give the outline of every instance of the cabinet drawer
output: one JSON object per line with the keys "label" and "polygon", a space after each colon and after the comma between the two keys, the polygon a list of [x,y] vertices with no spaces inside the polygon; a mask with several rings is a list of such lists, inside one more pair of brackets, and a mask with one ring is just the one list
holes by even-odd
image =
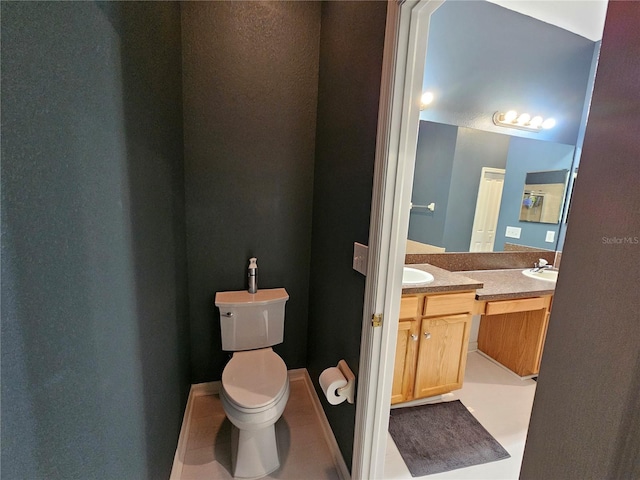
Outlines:
{"label": "cabinet drawer", "polygon": [[418,313],[418,306],[420,297],[416,296],[403,296],[401,299],[400,313],[399,317],[400,319],[409,318],[414,318]]}
{"label": "cabinet drawer", "polygon": [[423,315],[426,316],[445,315],[472,312],[475,299],[475,292],[464,292],[462,293],[458,293],[434,295],[429,295],[425,297],[425,302],[423,311]]}
{"label": "cabinet drawer", "polygon": [[550,297],[536,297],[534,298],[530,298],[514,300],[492,301],[487,302],[486,306],[485,315],[493,315],[537,310],[549,307]]}

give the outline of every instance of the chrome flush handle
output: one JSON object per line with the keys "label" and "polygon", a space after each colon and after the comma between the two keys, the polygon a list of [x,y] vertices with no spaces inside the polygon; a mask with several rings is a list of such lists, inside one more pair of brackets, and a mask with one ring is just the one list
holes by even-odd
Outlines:
{"label": "chrome flush handle", "polygon": [[225,316],[228,317],[233,317],[234,313],[233,315],[233,312],[227,312],[222,314]]}

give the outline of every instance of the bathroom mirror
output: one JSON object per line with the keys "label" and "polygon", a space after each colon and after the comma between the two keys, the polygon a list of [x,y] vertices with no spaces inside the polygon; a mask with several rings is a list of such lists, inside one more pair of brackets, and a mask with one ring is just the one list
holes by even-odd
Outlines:
{"label": "bathroom mirror", "polygon": [[[418,253],[492,251],[532,247],[548,250],[560,249],[564,237],[562,220],[568,173],[578,165],[581,140],[586,122],[586,108],[592,90],[599,43],[488,2],[444,2],[431,17],[422,91],[433,92],[433,101],[421,110],[408,236],[408,244]],[[496,125],[492,120],[495,112],[509,109],[556,118],[555,128],[535,132]],[[545,183],[529,183],[527,175],[541,172],[560,172],[563,181]],[[534,200],[532,191],[538,193],[538,205],[522,209],[522,205]],[[514,41],[504,42],[504,30],[512,33]],[[553,213],[538,215],[541,203]],[[485,199],[479,198],[483,183],[487,185]],[[476,220],[491,217],[491,222],[477,225]],[[533,184],[538,190],[523,188]],[[542,195],[539,191],[542,185],[547,186]],[[541,39],[535,42],[525,41],[529,38]],[[486,237],[476,241],[475,234]]]}
{"label": "bathroom mirror", "polygon": [[[510,250],[534,248],[553,250],[557,248],[561,225],[558,221],[562,211],[566,178],[575,160],[575,146],[518,137],[456,126],[421,121],[418,134],[407,251],[417,253],[503,251],[508,243]],[[533,182],[554,182],[559,178],[558,184],[546,189],[546,194],[557,193],[555,219],[544,223],[550,217],[521,219],[524,186],[528,178]],[[537,175],[529,169],[531,165],[539,166],[543,172],[560,172],[551,174]],[[550,196],[545,203],[546,209],[554,204]],[[537,214],[539,208],[529,209]]]}
{"label": "bathroom mirror", "polygon": [[559,224],[561,216],[569,170],[565,169],[562,170],[534,172],[527,172],[525,182],[520,210],[519,220],[525,222],[531,222],[555,224]]}

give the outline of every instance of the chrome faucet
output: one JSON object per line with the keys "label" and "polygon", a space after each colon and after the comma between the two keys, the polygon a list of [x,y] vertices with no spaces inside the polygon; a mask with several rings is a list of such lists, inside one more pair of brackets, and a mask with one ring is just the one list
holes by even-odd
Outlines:
{"label": "chrome faucet", "polygon": [[534,263],[534,268],[531,270],[536,273],[541,271],[545,269],[549,269],[553,268],[553,265],[550,265],[546,260],[541,258],[537,261],[539,262]]}

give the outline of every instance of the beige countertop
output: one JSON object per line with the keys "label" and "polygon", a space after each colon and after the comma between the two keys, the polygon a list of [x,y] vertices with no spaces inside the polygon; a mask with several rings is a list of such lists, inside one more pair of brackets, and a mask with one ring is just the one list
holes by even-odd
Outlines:
{"label": "beige countertop", "polygon": [[453,272],[428,264],[411,264],[407,266],[428,272],[434,276],[434,280],[426,285],[416,286],[403,286],[402,294],[429,293],[476,290],[483,287],[483,282],[470,278],[464,273]]}
{"label": "beige countertop", "polygon": [[492,300],[513,299],[549,295],[554,294],[555,283],[528,277],[522,274],[522,269],[506,269],[502,270],[490,270],[464,271],[464,275],[472,279],[482,282],[483,287],[476,290],[476,300]]}

